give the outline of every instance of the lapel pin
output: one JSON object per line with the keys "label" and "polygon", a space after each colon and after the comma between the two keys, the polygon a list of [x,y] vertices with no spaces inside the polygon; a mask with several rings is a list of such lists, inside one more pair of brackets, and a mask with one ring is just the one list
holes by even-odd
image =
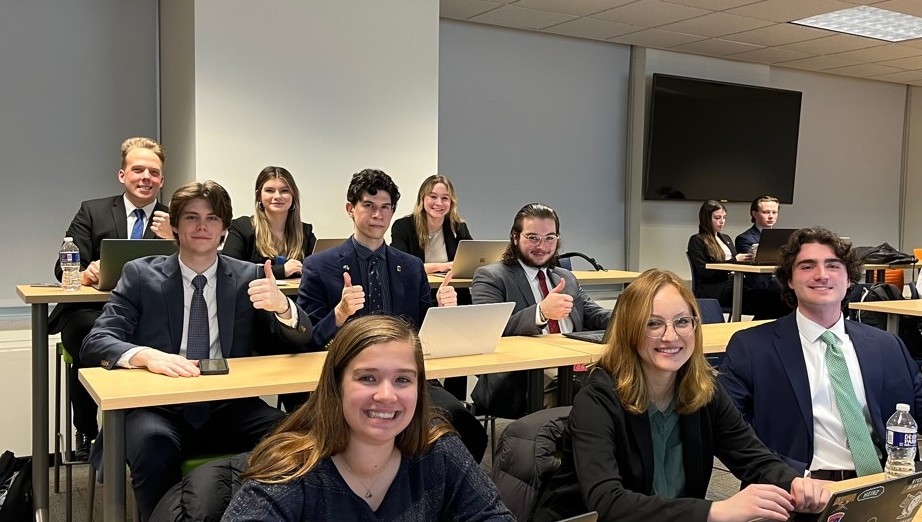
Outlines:
{"label": "lapel pin", "polygon": [[342,267],[344,271],[349,271],[350,269],[349,265],[343,265],[343,267]]}
{"label": "lapel pin", "polygon": [[401,265],[397,265],[396,267],[396,271],[399,272],[401,272],[401,267],[402,269]]}

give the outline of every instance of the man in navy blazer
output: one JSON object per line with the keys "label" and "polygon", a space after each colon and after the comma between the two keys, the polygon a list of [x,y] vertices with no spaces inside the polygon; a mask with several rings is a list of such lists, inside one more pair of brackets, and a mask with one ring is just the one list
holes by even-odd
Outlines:
{"label": "man in navy blazer", "polygon": [[[145,239],[155,238],[155,231],[151,228],[154,212],[166,212],[167,207],[157,201],[164,179],[163,169],[165,154],[161,145],[152,139],[144,137],[132,137],[121,143],[121,165],[117,175],[118,181],[125,187],[122,194],[82,202],[64,237],[72,237],[80,252],[82,285],[91,285],[98,282],[101,243],[103,239],[131,239],[136,223]],[[55,306],[49,318],[49,330],[52,334],[60,332],[62,342],[75,361],[70,369],[70,399],[73,412],[73,423],[76,430],[76,460],[86,460],[89,454],[90,444],[97,434],[97,406],[77,378],[77,372],[83,365],[79,357],[80,346],[102,311],[103,303],[62,303]],[[54,271],[59,282],[63,276],[60,261],[56,260]],[[144,219],[138,224],[137,208],[144,212]]]}
{"label": "man in navy blazer", "polygon": [[[431,304],[430,290],[422,260],[384,244],[384,235],[390,224],[400,196],[398,187],[385,172],[374,169],[366,169],[353,175],[347,193],[346,212],[353,221],[353,236],[339,246],[304,258],[298,303],[307,313],[313,325],[312,345],[316,349],[323,349],[350,318],[370,313],[387,313],[404,317],[418,328]],[[446,411],[464,443],[478,462],[483,458],[487,440],[485,430],[457,399],[440,386],[431,385],[430,392],[434,402]],[[436,292],[437,306],[454,306],[457,302],[456,290],[449,285],[452,276],[450,271]]]}
{"label": "man in navy blazer", "polygon": [[855,466],[846,436],[846,432],[827,369],[825,344],[819,340],[827,329],[839,340],[854,392],[879,460],[885,459],[885,423],[899,402],[909,404],[913,415],[917,417],[922,410],[922,377],[901,340],[893,334],[843,318],[842,307],[848,288],[860,277],[860,264],[848,243],[822,227],[798,230],[782,250],[782,261],[776,273],[785,299],[796,311],[771,323],[738,332],[730,340],[718,378],[762,441],[799,472],[809,469],[815,478],[837,480],[855,476]]}
{"label": "man in navy blazer", "polygon": [[[772,196],[766,195],[755,198],[751,203],[750,210],[752,226],[735,238],[735,247],[738,253],[750,253],[753,244],[759,243],[762,229],[767,228],[773,228],[777,221],[780,208],[779,200]],[[772,274],[745,274],[744,281],[745,288],[778,289]]]}
{"label": "man in navy blazer", "polygon": [[[109,302],[84,342],[81,353],[84,362],[112,370],[117,367],[138,368],[173,377],[188,378],[200,377],[199,358],[190,352],[196,333],[200,333],[198,345],[210,359],[244,357],[259,349],[261,353],[304,351],[311,335],[311,325],[305,313],[279,291],[268,262],[262,267],[218,254],[218,247],[232,219],[230,199],[220,184],[208,181],[187,184],[174,193],[170,206],[170,223],[179,244],[179,254],[143,258],[127,263]],[[165,491],[181,479],[180,463],[192,453],[249,451],[282,418],[282,413],[256,397],[243,399],[131,410],[125,417],[126,453],[138,507],[144,521],[148,518]],[[254,347],[254,340],[271,336],[274,343]],[[102,436],[93,448],[93,460],[101,452]],[[205,308],[201,314],[195,314],[196,298]],[[193,323],[193,315],[202,319]]]}

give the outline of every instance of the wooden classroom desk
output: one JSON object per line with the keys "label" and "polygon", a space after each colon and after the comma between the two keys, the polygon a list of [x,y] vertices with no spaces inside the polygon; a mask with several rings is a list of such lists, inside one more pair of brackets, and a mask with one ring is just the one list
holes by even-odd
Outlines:
{"label": "wooden classroom desk", "polygon": [[898,335],[899,316],[903,315],[912,316],[922,316],[922,300],[916,299],[911,300],[889,301],[859,302],[849,303],[850,309],[874,312],[882,312],[887,314],[887,331]]}
{"label": "wooden classroom desk", "polygon": [[[599,271],[577,270],[571,272],[582,286],[602,285],[625,284],[631,282],[642,274],[637,272],[618,270],[607,270]],[[467,288],[471,286],[472,279],[468,278],[459,278],[453,277],[450,285],[459,288]],[[428,279],[431,288],[437,288],[444,280],[444,276],[429,274]]]}
{"label": "wooden classroom desk", "polygon": [[[746,321],[731,323],[724,323],[702,324],[703,346],[705,354],[718,353],[724,352],[731,336],[738,331],[770,322],[770,320],[760,320],[758,321]],[[547,334],[533,337],[533,339],[556,346],[586,353],[592,357],[592,362],[597,362],[605,349],[606,345],[579,340],[566,337],[561,334]]]}
{"label": "wooden classroom desk", "polygon": [[[202,376],[197,378],[173,378],[151,373],[143,369],[116,369],[88,368],[79,370],[79,378],[103,412],[104,448],[104,474],[106,481],[104,492],[104,520],[124,520],[126,507],[125,414],[128,408],[155,406],[309,391],[315,389],[327,352],[301,354],[235,358],[227,359],[230,371],[227,375]],[[543,369],[556,366],[570,368],[575,364],[588,364],[592,358],[587,354],[548,344],[536,343],[533,338],[503,337],[495,353],[426,360],[427,378],[438,378],[504,371],[530,370],[529,389],[530,398],[536,397],[539,407],[543,394]],[[531,391],[537,385],[537,393]]]}

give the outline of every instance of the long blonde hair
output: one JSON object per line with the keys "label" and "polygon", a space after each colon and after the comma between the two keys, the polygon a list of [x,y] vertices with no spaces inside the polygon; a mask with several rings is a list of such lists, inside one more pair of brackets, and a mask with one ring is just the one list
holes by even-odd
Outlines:
{"label": "long blonde hair", "polygon": [[[651,269],[646,271],[629,285],[617,300],[609,343],[598,364],[602,368],[608,371],[615,383],[615,389],[624,408],[631,413],[637,414],[646,413],[650,399],[638,349],[647,341],[644,331],[652,312],[653,299],[657,292],[668,285],[675,287],[696,318],[701,318],[695,298],[683,280],[670,271]],[[677,391],[675,400],[677,413],[684,414],[692,413],[705,406],[712,398],[716,390],[715,379],[703,352],[702,330],[700,326],[695,330],[693,351],[688,361],[679,369]]]}
{"label": "long blonde hair", "polygon": [[[260,255],[267,258],[274,258],[281,255],[289,259],[301,260],[304,256],[303,248],[304,242],[304,234],[299,212],[300,204],[300,195],[299,190],[290,172],[283,167],[268,166],[261,171],[257,178],[255,186],[255,212],[251,219],[255,234],[256,248]],[[275,237],[265,209],[261,202],[261,192],[263,185],[272,179],[279,179],[285,182],[291,191],[292,197],[292,205],[287,215],[283,240],[285,245],[281,250],[277,248]]]}
{"label": "long blonde hair", "polygon": [[451,426],[431,410],[421,346],[418,337],[408,323],[394,316],[374,314],[357,318],[346,323],[332,341],[316,388],[306,403],[280,423],[273,432],[256,446],[249,459],[248,470],[240,477],[266,483],[284,483],[298,478],[308,473],[323,459],[343,452],[349,444],[349,427],[344,418],[342,399],[342,383],[347,366],[357,355],[370,346],[395,341],[406,341],[413,347],[417,370],[417,404],[410,424],[396,437],[395,444],[404,455],[415,456],[423,452],[440,437],[452,431]]}
{"label": "long blonde hair", "polygon": [[412,213],[418,244],[424,252],[429,242],[428,234],[427,215],[425,210],[424,201],[426,196],[433,191],[436,184],[441,183],[446,186],[451,203],[451,207],[446,217],[449,221],[452,233],[457,235],[457,230],[459,225],[464,222],[458,211],[458,202],[455,190],[451,182],[446,176],[437,174],[428,177],[423,182],[420,187],[415,205]]}

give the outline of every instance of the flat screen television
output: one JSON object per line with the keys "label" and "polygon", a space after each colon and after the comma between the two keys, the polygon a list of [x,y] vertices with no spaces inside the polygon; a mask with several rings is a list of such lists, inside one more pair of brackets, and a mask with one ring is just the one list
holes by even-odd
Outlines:
{"label": "flat screen television", "polygon": [[658,74],[653,74],[652,90],[645,155],[644,200],[681,199],[699,201],[713,199],[735,202],[746,202],[763,195],[773,195],[785,203],[792,203],[794,185],[802,92]]}

